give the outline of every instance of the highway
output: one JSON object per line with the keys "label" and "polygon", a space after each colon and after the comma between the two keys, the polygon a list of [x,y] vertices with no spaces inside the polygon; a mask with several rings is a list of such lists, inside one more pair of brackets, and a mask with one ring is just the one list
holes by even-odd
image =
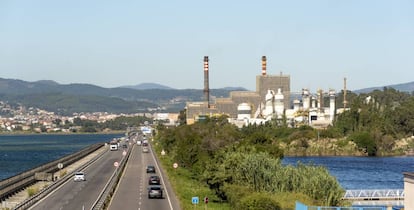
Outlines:
{"label": "highway", "polygon": [[[121,209],[126,210],[130,209],[139,210],[153,209],[162,210],[180,210],[179,203],[166,176],[162,171],[158,163],[150,145],[148,144],[149,152],[144,153],[141,146],[133,144],[128,147],[131,151],[129,159],[116,189],[107,209],[112,210],[117,210]],[[110,178],[115,171],[114,163],[119,162],[123,157],[123,147],[116,151],[110,151],[108,147],[106,152],[96,161],[84,169],[86,181],[82,181],[76,182],[71,178],[41,200],[28,209],[35,210],[53,209],[60,210],[80,210],[91,209],[105,187],[110,180]],[[155,175],[146,173],[146,165],[153,165],[156,169],[156,175],[160,176],[163,189],[163,199],[149,199],[147,190],[149,175]]]}
{"label": "highway", "polygon": [[77,210],[90,209],[95,202],[101,192],[115,170],[114,163],[116,161],[120,161],[122,157],[122,149],[117,151],[107,151],[104,155],[91,165],[84,169],[86,181],[74,182],[72,178],[58,188],[36,204],[29,209],[36,210],[52,209],[55,210]]}
{"label": "highway", "polygon": [[[117,210],[121,209],[126,210],[144,210],[148,209],[167,210],[180,210],[179,203],[175,195],[167,178],[162,171],[157,162],[151,147],[149,153],[142,153],[142,146],[134,145],[131,155],[117,189],[109,206],[108,210]],[[161,177],[161,184],[164,190],[163,199],[149,199],[147,192],[148,182],[149,176],[154,174],[146,174],[146,165],[154,165],[156,168],[156,174]]]}

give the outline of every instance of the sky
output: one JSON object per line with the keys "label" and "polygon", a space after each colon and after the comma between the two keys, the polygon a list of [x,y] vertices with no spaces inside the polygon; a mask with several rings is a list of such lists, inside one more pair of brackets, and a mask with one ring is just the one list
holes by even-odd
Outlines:
{"label": "sky", "polygon": [[0,0],[0,78],[15,79],[27,81],[52,80],[62,84],[85,83],[108,88],[145,83],[156,83],[179,89],[202,89],[204,77],[203,68],[203,56],[209,56],[209,88],[240,87],[255,91],[256,85],[256,76],[261,74],[261,56],[267,56],[267,75],[290,75],[292,92],[300,92],[304,87],[312,91],[334,89],[338,92],[343,89],[343,80],[347,78],[347,89],[351,90],[405,83],[414,81],[414,1],[410,0],[267,0],[226,0],[212,0],[208,1],[186,0],[145,1],[137,0],[73,0],[67,1],[45,0]]}

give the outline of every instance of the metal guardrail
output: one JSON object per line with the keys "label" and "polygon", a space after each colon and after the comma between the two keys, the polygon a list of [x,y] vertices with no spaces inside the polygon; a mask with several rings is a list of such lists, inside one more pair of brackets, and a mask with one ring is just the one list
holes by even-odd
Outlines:
{"label": "metal guardrail", "polygon": [[32,184],[36,182],[35,175],[37,173],[44,172],[51,173],[55,172],[59,170],[57,166],[59,162],[65,165],[69,165],[77,161],[88,154],[98,149],[104,145],[104,143],[98,143],[70,155],[68,155],[62,158],[48,163],[19,174],[4,180],[0,181],[0,200],[4,200],[11,195]]}
{"label": "metal guardrail", "polygon": [[343,199],[348,200],[404,200],[404,189],[374,189],[370,190],[346,190],[346,192],[343,198]]}
{"label": "metal guardrail", "polygon": [[132,149],[135,145],[135,144],[130,148],[128,148],[127,153],[121,160],[118,167],[116,168],[111,176],[110,180],[107,183],[97,199],[93,205],[92,204],[91,210],[101,210],[106,209],[109,202],[116,188],[121,176],[123,171],[125,168],[127,162],[128,162]]}
{"label": "metal guardrail", "polygon": [[[33,205],[37,202],[43,198],[67,181],[73,177],[73,173],[68,173],[60,179],[43,189],[39,192],[33,196],[25,200],[14,207],[13,210],[21,210],[26,209]],[[105,152],[95,157],[76,169],[74,170],[77,171],[81,171],[88,166],[97,160],[108,151],[105,151]],[[85,151],[91,150],[88,154],[89,154],[105,145],[100,143],[99,143],[85,149]],[[84,152],[80,152],[83,156],[81,157],[85,157],[87,154],[85,155]]]}

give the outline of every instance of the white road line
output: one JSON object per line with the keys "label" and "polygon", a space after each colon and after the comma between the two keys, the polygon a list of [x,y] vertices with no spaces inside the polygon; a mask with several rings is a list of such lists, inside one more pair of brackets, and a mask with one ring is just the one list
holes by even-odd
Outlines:
{"label": "white road line", "polygon": [[171,210],[173,210],[173,208],[169,195],[167,187],[165,187],[165,183],[163,178],[163,174],[162,174],[159,166],[157,161],[156,160],[155,156],[153,152],[152,147],[150,147],[151,154],[152,156],[158,171],[160,172],[159,175],[160,173],[161,180],[164,185],[164,188],[166,192],[168,202]]}

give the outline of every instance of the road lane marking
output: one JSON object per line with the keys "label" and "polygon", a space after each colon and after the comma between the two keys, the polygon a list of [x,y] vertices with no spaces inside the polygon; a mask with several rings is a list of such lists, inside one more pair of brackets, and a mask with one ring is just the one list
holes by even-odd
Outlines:
{"label": "road lane marking", "polygon": [[160,177],[162,182],[164,186],[164,188],[166,192],[166,196],[171,210],[173,210],[173,207],[169,196],[169,192],[168,191],[166,186],[165,188],[165,181],[164,183],[163,173],[161,173],[161,171],[157,161],[155,157],[154,153],[152,149],[152,147],[150,147],[150,152],[153,159],[157,168],[157,169],[159,172]]}

